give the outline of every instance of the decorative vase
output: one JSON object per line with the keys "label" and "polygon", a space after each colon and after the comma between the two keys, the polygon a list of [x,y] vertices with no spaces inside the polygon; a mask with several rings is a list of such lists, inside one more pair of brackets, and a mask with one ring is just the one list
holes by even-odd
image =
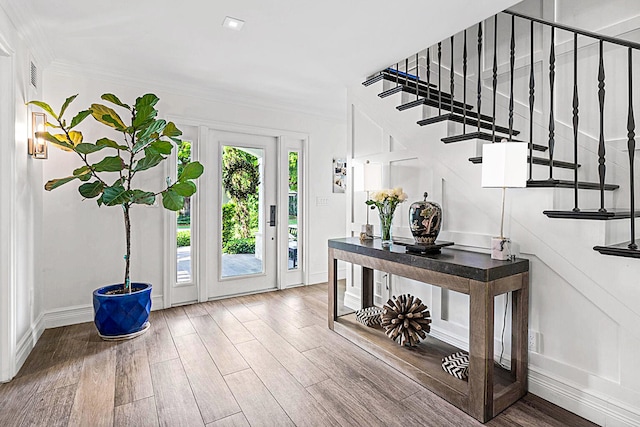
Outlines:
{"label": "decorative vase", "polygon": [[417,244],[430,245],[434,244],[441,228],[442,220],[442,208],[436,203],[427,201],[428,193],[424,192],[424,200],[412,203],[409,210],[409,217],[410,229]]}
{"label": "decorative vase", "polygon": [[395,206],[393,206],[389,203],[386,202],[379,206],[379,212],[381,227],[381,243],[382,247],[390,247],[393,242],[392,239],[392,232],[393,210],[395,210]]}
{"label": "decorative vase", "polygon": [[106,340],[116,340],[129,339],[144,333],[149,327],[148,319],[151,307],[151,295],[152,285],[145,283],[131,283],[132,293],[110,294],[112,292],[123,288],[122,284],[110,285],[97,289],[93,292],[94,322],[98,330],[100,337]]}

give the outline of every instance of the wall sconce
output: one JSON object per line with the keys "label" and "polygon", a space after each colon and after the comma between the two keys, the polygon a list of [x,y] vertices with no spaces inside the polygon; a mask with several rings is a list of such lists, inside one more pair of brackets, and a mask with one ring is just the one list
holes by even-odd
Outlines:
{"label": "wall sconce", "polygon": [[47,143],[45,138],[36,134],[46,131],[47,116],[44,113],[32,112],[31,136],[28,140],[28,153],[35,159],[48,159],[48,152]]}

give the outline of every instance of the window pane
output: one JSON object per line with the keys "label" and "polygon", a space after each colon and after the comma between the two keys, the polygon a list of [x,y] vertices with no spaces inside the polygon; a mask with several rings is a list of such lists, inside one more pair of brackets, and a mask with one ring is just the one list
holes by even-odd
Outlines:
{"label": "window pane", "polygon": [[299,153],[296,151],[289,151],[288,160],[289,158],[289,174],[288,179],[289,185],[288,208],[288,270],[298,269],[298,228],[299,208],[298,189]]}
{"label": "window pane", "polygon": [[[183,208],[177,212],[177,219],[177,275],[176,279],[178,283],[192,282],[191,243],[191,197],[185,197]],[[177,176],[179,176],[184,166],[191,161],[191,142],[183,141],[178,150],[177,161]]]}
{"label": "window pane", "polygon": [[231,277],[262,273],[264,269],[262,252],[264,227],[266,226],[262,212],[263,201],[262,200],[263,189],[262,168],[264,155],[263,149],[228,146],[224,146],[223,151],[221,188],[223,197],[222,204],[222,237],[221,241],[222,259],[222,277]]}

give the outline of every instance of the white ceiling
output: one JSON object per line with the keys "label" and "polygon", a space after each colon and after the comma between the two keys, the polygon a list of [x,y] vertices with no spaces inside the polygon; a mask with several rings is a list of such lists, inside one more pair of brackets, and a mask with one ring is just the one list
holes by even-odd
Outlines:
{"label": "white ceiling", "polygon": [[[0,0],[19,32],[40,54],[45,65],[97,76],[115,76],[181,90],[197,90],[200,95],[213,98],[227,98],[232,94],[244,102],[269,103],[331,116],[343,116],[346,109],[345,87],[359,82],[366,76],[513,4],[518,0],[406,0],[402,2],[371,0],[117,0],[102,1],[82,0]],[[247,21],[242,31],[234,31],[221,27],[226,15]]]}

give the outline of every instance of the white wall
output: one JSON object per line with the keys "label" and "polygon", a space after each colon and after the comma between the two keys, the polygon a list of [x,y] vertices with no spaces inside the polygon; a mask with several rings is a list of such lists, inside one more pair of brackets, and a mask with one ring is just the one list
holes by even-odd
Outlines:
{"label": "white wall", "polygon": [[39,297],[41,285],[37,264],[40,254],[42,197],[39,190],[42,174],[42,161],[32,159],[27,154],[28,121],[30,117],[30,109],[24,104],[39,92],[29,83],[29,65],[31,60],[39,64],[27,44],[17,33],[4,11],[0,7],[0,73],[2,81],[0,91],[0,147],[2,154],[0,164],[0,225],[0,308],[1,313],[0,328],[0,381],[5,381],[13,377],[28,355],[42,331],[42,326],[39,322],[42,309],[42,301]]}
{"label": "white wall", "polygon": [[[328,238],[341,236],[345,227],[343,215],[332,215],[345,209],[345,194],[332,194],[331,177],[332,158],[346,156],[346,127],[344,122],[280,109],[276,106],[270,109],[216,102],[208,98],[176,94],[169,89],[134,83],[124,84],[117,79],[84,77],[66,70],[53,69],[46,72],[44,99],[53,106],[60,106],[65,97],[76,93],[80,94],[70,109],[70,114],[85,108],[93,102],[98,102],[102,93],[108,92],[115,93],[125,102],[134,102],[136,97],[148,92],[155,92],[161,98],[158,106],[161,117],[183,118],[191,124],[219,122],[298,132],[309,134],[309,220],[307,252],[310,283],[327,281],[327,257],[326,242]],[[69,184],[43,195],[44,223],[43,250],[45,254],[43,265],[44,299],[49,324],[62,324],[91,319],[90,304],[92,290],[102,285],[122,282],[124,237],[121,214],[117,208],[98,208],[94,200],[81,202],[76,184]],[[172,214],[159,207],[136,207],[133,212],[132,279],[154,282],[154,303],[159,300],[163,281],[163,245],[173,243],[163,232],[163,216]],[[44,168],[44,180],[67,175],[72,168],[79,165],[78,160],[63,151],[52,149]],[[78,128],[85,129],[85,140],[99,137],[91,117]],[[329,199],[327,206],[316,206],[316,197]],[[155,176],[162,182],[164,172],[158,171]]]}
{"label": "white wall", "polygon": [[[540,333],[539,347],[530,352],[529,390],[601,425],[640,425],[640,368],[635,361],[640,347],[640,311],[635,303],[640,297],[637,278],[640,265],[636,259],[603,256],[592,250],[592,246],[619,242],[627,239],[628,221],[608,222],[548,219],[542,210],[572,207],[573,193],[569,190],[537,189],[508,190],[504,233],[516,241],[520,256],[530,259],[531,285],[529,329]],[[397,113],[395,106],[409,100],[398,95],[383,100],[376,96],[384,87],[380,84],[375,88],[349,87],[349,153],[352,165],[367,160],[384,163],[383,185],[402,186],[409,195],[409,202],[399,206],[394,222],[394,235],[410,237],[407,219],[408,205],[428,190],[431,199],[444,206],[444,227],[440,239],[454,241],[460,249],[488,252],[490,237],[498,233],[500,217],[500,191],[480,188],[480,166],[466,161],[478,153],[480,146],[473,142],[444,145],[439,140],[445,136],[460,133],[460,125],[442,123],[422,128],[415,124],[424,114],[417,109]],[[629,2],[590,2],[586,11],[581,1],[545,1],[520,5],[539,16],[572,17],[571,25],[594,30],[605,28],[609,34],[635,39],[640,10]],[[432,309],[433,323],[432,334],[463,348],[468,346],[468,297],[396,277],[391,280],[391,294],[411,293],[420,296]],[[598,122],[594,118],[593,103],[588,74],[580,81],[584,84],[580,152],[585,168],[582,177],[594,181],[595,167],[585,164],[595,159],[593,145],[597,138]],[[607,119],[626,118],[626,66],[610,51],[606,60],[609,93],[606,108]],[[607,158],[615,161],[609,165],[607,182],[623,184],[629,168],[621,161],[627,155],[615,140],[626,135],[626,127],[611,124],[607,132],[614,140],[607,148]],[[560,89],[555,108],[559,118],[558,146],[570,140],[569,96]],[[358,232],[365,221],[364,194],[356,192],[347,207],[347,232]],[[548,125],[548,98],[537,93],[535,142],[546,144],[544,128]],[[527,90],[517,92],[519,105],[516,129],[528,131]],[[498,358],[505,298],[496,300],[495,347]],[[536,53],[538,85],[547,85],[548,65],[543,53]],[[358,304],[359,276],[356,268],[348,286],[347,300]],[[376,275],[376,302],[385,301],[384,277]],[[597,207],[598,198],[581,191],[582,207]],[[500,124],[506,124],[507,98],[498,99]],[[608,196],[607,201],[615,206],[626,206],[626,195]],[[508,95],[505,68],[501,67],[499,92]],[[548,167],[536,166],[533,172],[542,180]],[[483,98],[483,114],[490,114],[490,97]],[[591,46],[580,49],[587,61],[592,61]],[[528,64],[528,51],[520,51],[520,66]],[[527,82],[529,69],[525,67],[516,79]],[[500,50],[500,65],[508,61],[508,50]],[[483,73],[485,87],[491,87],[490,74]],[[537,44],[548,40],[544,34],[536,34]],[[590,67],[581,63],[580,73],[587,74]],[[565,149],[559,149],[560,158],[567,159]],[[505,344],[507,360],[510,344],[507,337]],[[484,64],[490,68],[492,57],[487,57]],[[510,334],[508,314],[506,336]],[[372,222],[378,230],[376,218]]]}

